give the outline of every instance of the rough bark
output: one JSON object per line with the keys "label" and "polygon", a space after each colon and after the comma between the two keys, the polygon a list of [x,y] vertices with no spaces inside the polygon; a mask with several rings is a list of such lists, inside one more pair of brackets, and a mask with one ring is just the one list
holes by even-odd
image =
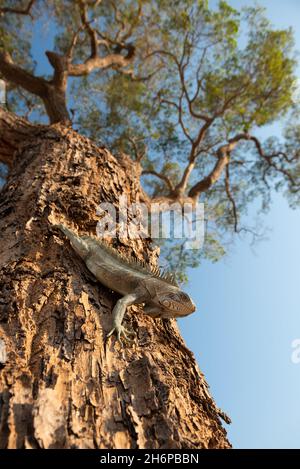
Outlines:
{"label": "rough bark", "polygon": [[[126,318],[138,334],[134,345],[123,348],[113,338],[106,342],[105,337],[111,326],[111,309],[118,297],[95,280],[65,240],[52,230],[50,220],[55,218],[84,233],[93,233],[97,222],[96,209],[100,201],[109,201],[117,205],[120,193],[127,194],[130,201],[139,201],[140,192],[138,168],[127,157],[116,159],[106,148],[98,148],[88,139],[61,125],[33,126],[0,109],[0,149],[10,149],[10,160],[14,163],[7,183],[0,195],[0,339],[5,343],[7,358],[0,371],[0,448],[226,448],[230,446],[220,420],[220,413],[210,395],[205,381],[192,354],[186,347],[180,335],[175,321],[154,320],[142,314],[140,308],[132,307]],[[126,244],[116,240],[116,247],[122,252],[136,255],[150,262],[156,262],[156,251],[151,249],[150,240],[129,240]],[[17,131],[26,127],[21,140]],[[10,144],[4,145],[9,134]]]}

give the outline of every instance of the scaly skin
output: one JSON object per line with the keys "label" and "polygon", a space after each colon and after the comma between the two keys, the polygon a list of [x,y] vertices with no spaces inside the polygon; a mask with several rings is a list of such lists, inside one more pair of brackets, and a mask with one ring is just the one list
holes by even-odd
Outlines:
{"label": "scaly skin", "polygon": [[106,337],[111,337],[115,332],[118,340],[124,339],[129,340],[131,333],[125,329],[122,323],[127,307],[134,304],[145,303],[144,312],[152,317],[167,318],[174,318],[187,316],[195,311],[195,306],[193,302],[187,294],[180,290],[180,288],[167,280],[158,276],[158,271],[151,272],[149,268],[145,268],[133,261],[131,262],[124,258],[115,250],[106,246],[94,238],[89,236],[80,236],[68,228],[60,224],[53,227],[60,229],[70,241],[71,245],[75,251],[84,261],[87,267],[101,283],[110,289],[121,294],[122,298],[118,300],[113,310],[113,327]]}

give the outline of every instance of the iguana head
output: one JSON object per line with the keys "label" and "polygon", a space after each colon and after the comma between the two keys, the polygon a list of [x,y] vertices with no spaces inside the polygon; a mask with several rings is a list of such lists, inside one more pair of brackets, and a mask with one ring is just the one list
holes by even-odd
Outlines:
{"label": "iguana head", "polygon": [[193,313],[197,309],[194,303],[191,299],[188,294],[179,290],[178,292],[169,292],[162,296],[159,300],[160,305],[162,308],[162,318],[183,317]]}
{"label": "iguana head", "polygon": [[145,313],[162,318],[170,318],[183,317],[192,314],[196,310],[196,306],[188,294],[185,293],[178,289],[175,288],[170,291],[169,288],[166,292],[161,292],[153,298],[152,298],[150,303],[144,308]]}

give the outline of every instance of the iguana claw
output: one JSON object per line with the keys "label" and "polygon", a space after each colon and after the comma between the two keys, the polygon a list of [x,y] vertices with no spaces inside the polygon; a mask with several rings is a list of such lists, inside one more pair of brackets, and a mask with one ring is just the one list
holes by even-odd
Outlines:
{"label": "iguana claw", "polygon": [[[107,339],[110,337],[116,332],[117,340],[118,341],[122,343],[123,342],[122,340],[123,336],[125,340],[129,342],[132,342],[136,336],[136,333],[132,331],[132,332],[127,330],[123,325],[115,325],[107,335]],[[131,336],[132,338],[129,337]]]}

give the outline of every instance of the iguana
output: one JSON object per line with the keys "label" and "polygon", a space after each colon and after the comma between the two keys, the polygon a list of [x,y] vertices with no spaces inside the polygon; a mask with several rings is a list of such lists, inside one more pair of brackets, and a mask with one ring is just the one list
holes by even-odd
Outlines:
{"label": "iguana", "polygon": [[122,255],[116,250],[96,238],[89,236],[80,236],[62,224],[58,224],[53,227],[60,229],[70,241],[71,245],[75,251],[83,260],[87,267],[102,284],[112,290],[121,294],[122,298],[118,300],[113,310],[113,327],[106,337],[110,337],[115,332],[119,341],[123,338],[128,339],[130,334],[122,324],[127,306],[144,303],[144,313],[155,318],[174,318],[187,316],[195,311],[195,305],[189,296],[180,289],[173,274],[160,272],[159,268],[153,268],[137,260],[130,260]]}

